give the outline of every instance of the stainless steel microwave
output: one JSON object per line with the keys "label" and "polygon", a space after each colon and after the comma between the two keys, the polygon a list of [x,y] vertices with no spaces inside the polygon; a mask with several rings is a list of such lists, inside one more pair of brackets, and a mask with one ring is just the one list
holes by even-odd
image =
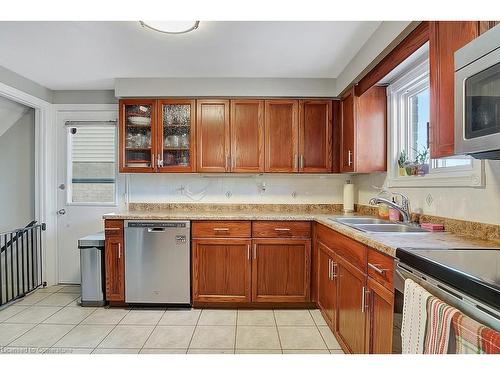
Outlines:
{"label": "stainless steel microwave", "polygon": [[467,154],[479,159],[489,159],[500,160],[500,25],[498,25],[455,52],[455,154],[461,155]]}

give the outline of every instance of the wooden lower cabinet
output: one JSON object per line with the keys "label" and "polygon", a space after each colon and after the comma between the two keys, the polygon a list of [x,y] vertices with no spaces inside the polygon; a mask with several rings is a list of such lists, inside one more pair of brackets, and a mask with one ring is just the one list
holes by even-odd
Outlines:
{"label": "wooden lower cabinet", "polygon": [[367,352],[371,354],[392,354],[392,348],[393,313],[394,305],[394,292],[387,289],[370,277],[368,277],[367,286],[368,293],[367,298],[367,318],[366,331],[367,343]]}
{"label": "wooden lower cabinet", "polygon": [[192,280],[193,300],[199,302],[250,302],[251,298],[251,239],[238,239],[234,238],[224,239],[216,239],[194,239],[192,242]]}
{"label": "wooden lower cabinet", "polygon": [[366,300],[366,274],[351,264],[341,257],[337,255],[337,333],[348,352],[356,354],[361,354],[365,353],[366,314],[365,310],[367,306],[363,306]]}
{"label": "wooden lower cabinet", "polygon": [[323,316],[331,329],[335,329],[336,325],[336,312],[335,308],[337,304],[336,297],[336,274],[335,276],[336,269],[335,256],[334,252],[325,245],[318,241],[316,244],[318,251],[318,285],[317,304],[321,311]]}
{"label": "wooden lower cabinet", "polygon": [[105,225],[105,279],[106,301],[124,303],[125,299],[125,270],[124,247],[124,237],[123,220],[106,220]]}
{"label": "wooden lower cabinet", "polygon": [[308,302],[310,298],[310,260],[311,252],[310,239],[253,239],[252,284],[252,302]]}

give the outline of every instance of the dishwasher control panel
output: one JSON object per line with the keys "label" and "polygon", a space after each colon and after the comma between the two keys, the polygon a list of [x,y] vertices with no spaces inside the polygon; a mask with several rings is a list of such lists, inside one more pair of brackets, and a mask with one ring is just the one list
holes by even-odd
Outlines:
{"label": "dishwasher control panel", "polygon": [[153,222],[155,221],[147,222],[136,222],[130,221],[128,222],[127,223],[127,227],[146,228],[152,228],[156,227],[167,228],[186,228],[188,223],[184,222]]}

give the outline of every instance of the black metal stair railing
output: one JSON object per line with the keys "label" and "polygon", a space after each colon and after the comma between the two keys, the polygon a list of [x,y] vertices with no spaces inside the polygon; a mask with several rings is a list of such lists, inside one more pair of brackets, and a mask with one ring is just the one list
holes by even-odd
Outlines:
{"label": "black metal stair railing", "polygon": [[46,228],[45,223],[38,224],[34,220],[25,227],[2,233],[0,233],[0,306],[24,296],[44,284],[42,271],[43,267],[42,258],[43,260],[42,233]]}

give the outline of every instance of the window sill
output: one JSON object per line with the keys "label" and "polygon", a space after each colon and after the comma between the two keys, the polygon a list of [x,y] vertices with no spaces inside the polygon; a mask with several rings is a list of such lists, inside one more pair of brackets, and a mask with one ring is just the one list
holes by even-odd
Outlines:
{"label": "window sill", "polygon": [[483,168],[473,168],[473,170],[448,172],[440,172],[428,174],[424,176],[389,177],[387,183],[388,187],[466,187],[475,187],[477,188],[484,187],[484,175]]}

